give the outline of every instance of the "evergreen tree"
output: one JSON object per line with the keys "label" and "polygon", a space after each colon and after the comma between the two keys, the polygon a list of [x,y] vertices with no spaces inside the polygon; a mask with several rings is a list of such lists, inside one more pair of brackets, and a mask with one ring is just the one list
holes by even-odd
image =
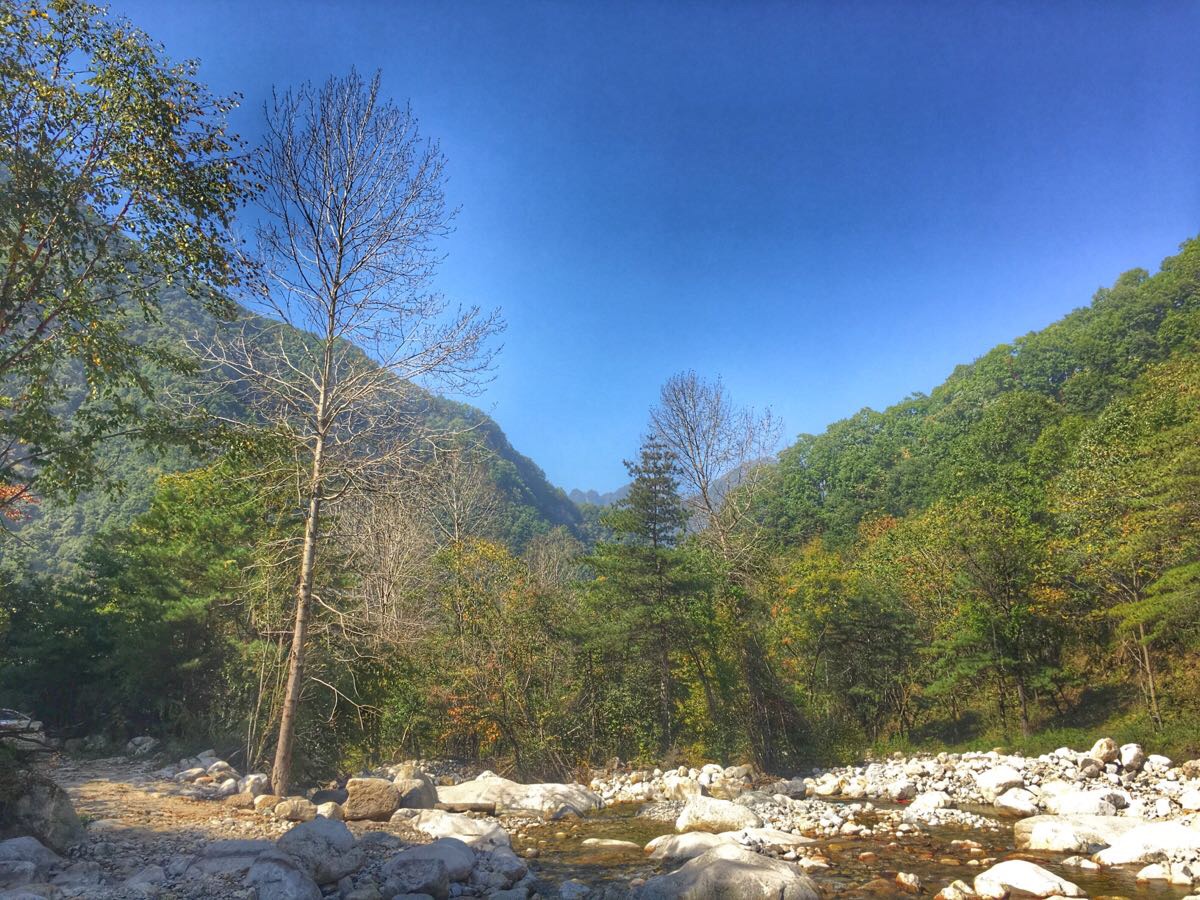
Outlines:
{"label": "evergreen tree", "polygon": [[637,461],[624,463],[633,481],[628,495],[603,520],[613,534],[612,540],[598,544],[590,561],[596,576],[592,586],[591,599],[595,613],[588,644],[606,661],[605,669],[621,669],[625,694],[613,698],[620,704],[607,718],[634,732],[625,743],[626,753],[667,752],[677,738],[676,706],[678,699],[674,656],[686,641],[688,611],[687,586],[680,543],[687,517],[679,492],[675,455],[655,437],[645,439]]}

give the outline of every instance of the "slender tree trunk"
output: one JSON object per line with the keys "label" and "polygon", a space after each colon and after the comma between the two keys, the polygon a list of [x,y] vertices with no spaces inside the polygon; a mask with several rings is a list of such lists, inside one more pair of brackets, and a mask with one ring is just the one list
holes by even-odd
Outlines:
{"label": "slender tree trunk", "polygon": [[1146,673],[1150,712],[1156,727],[1161,727],[1162,723],[1157,699],[1155,675],[1143,624],[1139,623],[1139,643],[1143,666]]}
{"label": "slender tree trunk", "polygon": [[296,721],[303,681],[307,632],[312,593],[314,563],[319,534],[319,523],[322,495],[322,467],[325,438],[319,436],[315,447],[312,465],[309,500],[297,593],[292,643],[290,648],[288,678],[282,708],[279,734],[272,773],[273,791],[280,796],[286,796],[290,780]]}
{"label": "slender tree trunk", "polygon": [[1028,707],[1028,701],[1027,692],[1023,676],[1017,674],[1015,678],[1016,687],[1018,696],[1021,732],[1023,737],[1029,737],[1031,730]]}
{"label": "slender tree trunk", "polygon": [[659,660],[660,670],[660,683],[659,687],[662,736],[662,745],[661,749],[664,754],[670,750],[672,743],[671,688],[670,658],[665,637],[663,637]]}

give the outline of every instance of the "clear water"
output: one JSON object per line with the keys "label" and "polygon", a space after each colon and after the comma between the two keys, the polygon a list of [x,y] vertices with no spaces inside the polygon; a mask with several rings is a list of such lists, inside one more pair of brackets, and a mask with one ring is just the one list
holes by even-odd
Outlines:
{"label": "clear water", "polygon": [[[875,879],[893,880],[898,871],[919,875],[927,897],[958,878],[970,884],[984,866],[968,864],[973,859],[1028,859],[1079,885],[1092,900],[1122,897],[1132,900],[1178,900],[1192,892],[1160,882],[1138,884],[1135,879],[1136,867],[1092,872],[1061,864],[1070,854],[1015,850],[1010,820],[1000,820],[1003,829],[994,832],[942,827],[913,834],[879,837],[837,837],[808,845],[829,859],[830,867],[810,873],[826,894],[844,897],[867,896],[864,886]],[[583,846],[584,838],[605,838],[631,841],[641,847],[657,836],[674,832],[673,824],[637,816],[639,804],[617,805],[572,823],[538,823],[527,826],[513,841],[515,848],[537,847],[540,855],[530,866],[539,877],[554,884],[573,878],[589,885],[608,888],[609,896],[620,895],[634,877],[647,878],[673,868],[648,860],[641,850]],[[968,850],[951,847],[951,841],[967,839],[982,845],[983,852],[973,856]],[[858,857],[867,850],[877,857],[864,863]],[[895,889],[891,896],[909,897]],[[872,890],[870,896],[889,896]]]}

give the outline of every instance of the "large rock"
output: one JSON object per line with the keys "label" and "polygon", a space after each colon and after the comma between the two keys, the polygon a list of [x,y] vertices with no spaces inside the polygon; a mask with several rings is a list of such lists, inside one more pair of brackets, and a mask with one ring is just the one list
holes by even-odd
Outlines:
{"label": "large rock", "polygon": [[1077,815],[1065,816],[1042,815],[1024,819],[1014,824],[1015,848],[1023,850],[1046,850],[1071,853],[1092,853],[1113,843],[1127,833],[1143,825],[1144,821],[1130,817]]}
{"label": "large rock", "polygon": [[763,823],[758,815],[746,807],[724,800],[706,797],[696,797],[687,803],[676,822],[677,832],[701,831],[716,833],[762,827]]}
{"label": "large rock", "polygon": [[240,793],[248,793],[253,797],[257,797],[261,795],[269,794],[271,790],[270,780],[265,774],[257,773],[253,773],[245,776],[238,781],[238,788]]}
{"label": "large rock", "polygon": [[669,800],[686,802],[703,794],[703,788],[698,781],[684,775],[672,772],[667,774],[663,777],[663,784],[666,795]]}
{"label": "large rock", "polygon": [[8,888],[18,888],[46,879],[51,869],[63,863],[63,859],[36,839],[29,836],[0,841],[0,897],[6,896]]}
{"label": "large rock", "polygon": [[1054,811],[1061,815],[1113,816],[1127,804],[1125,796],[1115,791],[1096,790],[1094,791],[1079,791],[1063,794],[1052,799],[1051,805]]}
{"label": "large rock", "polygon": [[0,782],[0,839],[27,836],[32,836],[45,845],[59,852],[63,852],[83,839],[85,832],[66,792],[45,777],[28,771],[19,771]]}
{"label": "large rock", "polygon": [[366,820],[387,821],[400,806],[400,794],[395,784],[385,778],[352,778],[347,783],[347,798],[343,806],[344,817],[348,820]]}
{"label": "large rock", "polygon": [[978,773],[973,773],[976,785],[987,801],[992,802],[999,796],[1011,788],[1025,786],[1024,775],[1009,765],[999,765]]}
{"label": "large rock", "polygon": [[386,864],[383,893],[385,897],[395,898],[399,895],[427,895],[439,900],[444,900],[449,897],[449,875],[446,865],[439,859],[411,859],[401,860],[394,858]]}
{"label": "large rock", "polygon": [[1094,860],[1102,865],[1122,865],[1154,863],[1167,859],[1173,851],[1200,851],[1200,825],[1187,826],[1177,822],[1160,822],[1142,825],[1122,835],[1108,847],[1095,854]]}
{"label": "large rock", "polygon": [[953,801],[949,794],[943,791],[928,791],[919,794],[912,801],[909,807],[909,811],[923,814],[953,806]]}
{"label": "large rock", "polygon": [[356,871],[363,865],[365,858],[362,850],[356,847],[355,837],[343,822],[321,817],[299,824],[280,837],[277,843],[279,849],[293,857],[302,869],[319,884],[328,884]]}
{"label": "large rock", "polygon": [[1146,761],[1146,755],[1141,745],[1134,743],[1131,743],[1120,746],[1119,750],[1119,760],[1121,767],[1125,770],[1135,772],[1140,771],[1143,767]]}
{"label": "large rock", "polygon": [[[815,843],[814,839],[767,827],[760,828],[748,828],[736,831],[722,832],[717,837],[729,840],[739,845],[760,851],[767,850],[786,852],[800,846]],[[692,832],[692,834],[703,834],[703,832]]]}
{"label": "large rock", "polygon": [[691,859],[699,856],[716,846],[733,842],[729,837],[705,832],[691,832],[680,834],[667,834],[653,839],[643,848],[652,860],[675,859]]}
{"label": "large rock", "polygon": [[1082,897],[1086,896],[1078,886],[1031,862],[1023,860],[1007,860],[994,866],[976,877],[973,883],[976,893],[989,900],[1003,900],[1013,891],[1019,891],[1034,897],[1043,898],[1056,896],[1071,897]]}
{"label": "large rock", "polygon": [[1097,760],[1104,764],[1116,762],[1119,758],[1120,754],[1120,749],[1114,740],[1108,737],[1099,739],[1087,753],[1087,757]]}
{"label": "large rock", "polygon": [[820,896],[815,883],[791,864],[759,855],[730,844],[722,844],[689,861],[676,871],[649,879],[639,894],[640,900],[708,900],[715,897],[724,900],[817,900]]}
{"label": "large rock", "polygon": [[274,805],[273,812],[276,817],[287,821],[300,822],[311,821],[317,817],[317,808],[311,801],[301,797],[286,798]]}
{"label": "large rock", "polygon": [[246,878],[246,884],[256,889],[257,900],[321,900],[322,892],[314,880],[288,855],[275,851],[268,851],[260,856],[249,869]]}
{"label": "large rock", "polygon": [[405,779],[397,779],[394,783],[399,795],[399,804],[401,808],[420,809],[429,809],[434,808],[438,801],[438,792],[432,781],[421,773],[417,773],[414,777]]}
{"label": "large rock", "polygon": [[24,836],[0,841],[0,861],[26,861],[34,863],[39,869],[47,869],[62,862],[62,857],[33,837],[29,836]]}
{"label": "large rock", "polygon": [[438,802],[450,805],[494,805],[497,814],[528,814],[551,815],[563,812],[571,812],[580,815],[600,809],[603,805],[602,799],[596,794],[579,784],[564,784],[544,783],[524,785],[492,774],[485,774],[474,780],[457,785],[437,787]]}
{"label": "large rock", "polygon": [[1025,817],[1037,816],[1039,810],[1035,796],[1029,791],[1022,788],[1010,788],[994,800],[994,807],[1003,814],[1008,816]]}
{"label": "large rock", "polygon": [[449,837],[458,839],[471,848],[478,850],[491,850],[510,847],[510,839],[506,831],[493,822],[474,819],[465,815],[433,809],[419,811],[414,815],[399,820],[424,833],[436,838]]}
{"label": "large rock", "polygon": [[476,854],[467,844],[456,838],[440,838],[431,843],[408,848],[395,856],[384,866],[384,876],[388,875],[393,865],[400,865],[412,860],[439,860],[445,865],[450,881],[459,882],[467,879],[476,863]]}
{"label": "large rock", "polygon": [[17,896],[26,896],[25,890],[18,890],[27,884],[31,884],[37,881],[37,866],[23,859],[0,859],[0,898],[7,898],[12,895],[9,889],[17,889]]}

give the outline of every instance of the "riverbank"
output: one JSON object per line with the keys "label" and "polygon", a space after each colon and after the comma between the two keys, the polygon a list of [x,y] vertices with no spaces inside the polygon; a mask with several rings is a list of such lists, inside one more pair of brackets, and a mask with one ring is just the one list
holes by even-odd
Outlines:
{"label": "riverbank", "polygon": [[986,752],[898,757],[863,765],[811,770],[781,780],[745,766],[595,771],[587,784],[522,784],[460,766],[404,764],[380,769],[303,796],[273,797],[263,776],[241,773],[209,752],[165,765],[148,755],[86,760],[60,755],[46,770],[66,790],[86,826],[75,845],[52,850],[21,841],[0,843],[0,899],[92,897],[108,900],[231,898],[238,900],[380,900],[413,892],[433,897],[576,898],[898,896],[926,895],[952,900],[1025,892],[1025,896],[1115,896],[1159,900],[1188,897],[1200,876],[1200,761],[1182,763],[1106,739],[1081,752],[1067,748],[1035,757]]}

